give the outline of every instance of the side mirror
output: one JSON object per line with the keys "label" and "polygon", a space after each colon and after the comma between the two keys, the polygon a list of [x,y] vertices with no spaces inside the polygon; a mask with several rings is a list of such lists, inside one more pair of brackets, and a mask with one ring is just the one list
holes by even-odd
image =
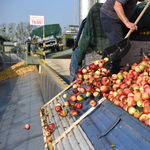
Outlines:
{"label": "side mirror", "polygon": [[67,38],[66,45],[66,46],[70,48],[74,47],[74,39],[70,39],[72,38],[68,39]]}

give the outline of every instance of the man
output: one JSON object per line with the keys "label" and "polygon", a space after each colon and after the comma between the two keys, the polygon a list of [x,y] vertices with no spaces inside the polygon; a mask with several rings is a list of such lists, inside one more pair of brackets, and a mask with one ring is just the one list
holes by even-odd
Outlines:
{"label": "man", "polygon": [[27,42],[27,46],[28,56],[30,55],[30,47],[31,43],[30,38],[29,36],[27,41],[25,41],[25,45]]}
{"label": "man", "polygon": [[[130,29],[133,32],[137,30],[137,26],[133,23],[129,21],[129,20],[133,13],[136,7],[137,2],[138,0],[108,0],[102,5],[100,15],[103,28],[106,35],[109,40],[110,46],[115,44],[123,40],[124,38],[123,32],[125,28],[125,26]],[[120,67],[119,67],[121,60],[119,60],[111,64],[110,68],[110,72],[113,73],[117,73],[120,71]],[[145,0],[140,0],[138,1],[143,1]]]}

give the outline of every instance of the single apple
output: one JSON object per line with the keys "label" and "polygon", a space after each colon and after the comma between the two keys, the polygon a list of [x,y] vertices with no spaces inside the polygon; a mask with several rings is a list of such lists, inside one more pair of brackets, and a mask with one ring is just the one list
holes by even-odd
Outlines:
{"label": "single apple", "polygon": [[90,99],[90,104],[93,108],[94,107],[97,105],[97,101],[93,99],[91,101]]}

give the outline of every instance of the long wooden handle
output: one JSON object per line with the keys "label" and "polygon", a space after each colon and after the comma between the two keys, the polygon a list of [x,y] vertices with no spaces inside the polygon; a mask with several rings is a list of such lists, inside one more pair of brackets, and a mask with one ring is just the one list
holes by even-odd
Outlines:
{"label": "long wooden handle", "polygon": [[[148,2],[138,17],[134,23],[136,26],[137,24],[145,12],[148,7],[150,3],[150,1],[148,1]],[[131,28],[125,37],[126,38],[128,38],[132,32],[131,33]]]}

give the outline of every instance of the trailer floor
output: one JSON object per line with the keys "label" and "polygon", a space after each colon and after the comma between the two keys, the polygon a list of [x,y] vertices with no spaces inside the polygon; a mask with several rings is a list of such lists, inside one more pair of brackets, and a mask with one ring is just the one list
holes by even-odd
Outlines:
{"label": "trailer floor", "polygon": [[[45,149],[43,145],[44,145],[43,135],[42,130],[40,119],[40,116],[38,115],[38,111],[40,107],[42,107],[44,103],[43,100],[36,76],[36,71],[35,73],[34,71],[18,77],[13,78],[0,82],[0,150],[40,150]],[[24,128],[25,124],[30,124],[30,130],[25,130]]]}

